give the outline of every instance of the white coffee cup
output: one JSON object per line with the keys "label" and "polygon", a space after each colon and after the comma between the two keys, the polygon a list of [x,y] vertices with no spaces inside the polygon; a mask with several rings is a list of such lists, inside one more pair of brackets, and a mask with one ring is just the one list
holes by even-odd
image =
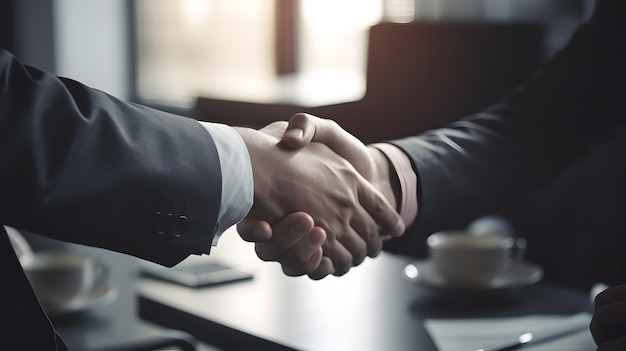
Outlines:
{"label": "white coffee cup", "polygon": [[446,282],[449,286],[473,288],[489,287],[494,279],[513,264],[517,260],[521,258],[516,241],[513,237],[495,234],[473,235],[465,231],[444,231],[430,235],[427,240],[430,257],[434,268]]}
{"label": "white coffee cup", "polygon": [[85,298],[97,284],[102,283],[107,274],[107,270],[101,261],[94,257],[78,253],[59,251],[50,251],[37,253],[19,258],[29,282],[43,305],[64,305],[78,299]]}

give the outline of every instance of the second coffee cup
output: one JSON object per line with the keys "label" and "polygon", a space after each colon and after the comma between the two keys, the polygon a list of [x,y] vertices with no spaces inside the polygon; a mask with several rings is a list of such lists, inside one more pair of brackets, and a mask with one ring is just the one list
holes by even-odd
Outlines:
{"label": "second coffee cup", "polygon": [[103,281],[107,273],[106,267],[96,258],[78,253],[55,251],[37,253],[20,258],[24,271],[35,292],[43,305],[65,305],[77,299],[83,298],[91,292],[95,285]]}
{"label": "second coffee cup", "polygon": [[430,235],[427,240],[430,257],[434,268],[449,286],[465,288],[488,288],[494,279],[504,271],[508,269],[519,256],[516,253],[516,240],[512,237],[495,234],[479,235],[473,235],[465,231],[444,231]]}

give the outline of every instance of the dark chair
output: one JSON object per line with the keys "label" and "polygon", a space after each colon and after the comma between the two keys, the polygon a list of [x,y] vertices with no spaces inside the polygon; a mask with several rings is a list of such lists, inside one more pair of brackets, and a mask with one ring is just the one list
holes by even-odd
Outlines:
{"label": "dark chair", "polygon": [[537,67],[543,58],[544,28],[538,25],[526,24],[415,22],[410,24],[380,23],[370,28],[367,60],[366,93],[362,100],[331,105],[306,107],[282,101],[275,101],[271,103],[256,103],[244,101],[232,101],[203,96],[198,99],[194,111],[194,117],[203,120],[258,128],[277,120],[286,120],[296,112],[307,112],[334,120],[366,143],[416,134],[420,131],[438,126],[479,109],[493,102],[528,77]]}

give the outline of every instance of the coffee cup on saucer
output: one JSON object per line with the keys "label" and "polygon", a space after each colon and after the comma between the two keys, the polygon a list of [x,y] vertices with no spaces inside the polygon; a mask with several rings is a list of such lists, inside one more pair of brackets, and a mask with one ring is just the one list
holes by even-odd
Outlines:
{"label": "coffee cup on saucer", "polygon": [[73,252],[57,251],[35,253],[20,258],[23,269],[33,289],[44,306],[62,306],[84,298],[99,284],[103,283],[109,272],[102,262],[95,257]]}
{"label": "coffee cup on saucer", "polygon": [[444,231],[433,234],[427,238],[427,242],[430,258],[434,268],[448,286],[459,288],[488,288],[497,277],[521,259],[525,245],[524,239],[516,239],[511,236],[492,234],[474,235],[466,231]]}

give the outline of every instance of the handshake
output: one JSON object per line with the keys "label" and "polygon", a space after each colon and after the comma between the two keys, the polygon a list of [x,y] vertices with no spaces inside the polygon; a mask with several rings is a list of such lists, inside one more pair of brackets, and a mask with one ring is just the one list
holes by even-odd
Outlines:
{"label": "handshake", "polygon": [[397,175],[384,154],[374,147],[365,145],[333,121],[304,114],[296,114],[288,121],[275,122],[259,130],[244,128],[235,128],[246,144],[251,160],[254,184],[254,202],[248,216],[236,227],[244,240],[254,242],[257,255],[264,261],[279,261],[285,274],[292,276],[307,275],[313,279],[320,279],[330,274],[341,275],[362,262],[366,256],[375,257],[380,253],[384,239],[401,236],[406,228],[396,209],[400,195]]}

